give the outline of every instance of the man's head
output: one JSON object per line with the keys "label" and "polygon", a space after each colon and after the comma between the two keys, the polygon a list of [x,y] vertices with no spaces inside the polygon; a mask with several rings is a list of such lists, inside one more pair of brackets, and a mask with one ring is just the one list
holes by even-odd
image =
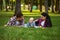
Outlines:
{"label": "man's head", "polygon": [[21,20],[23,18],[23,14],[21,13],[22,14],[18,13],[16,15],[16,19],[19,20]]}

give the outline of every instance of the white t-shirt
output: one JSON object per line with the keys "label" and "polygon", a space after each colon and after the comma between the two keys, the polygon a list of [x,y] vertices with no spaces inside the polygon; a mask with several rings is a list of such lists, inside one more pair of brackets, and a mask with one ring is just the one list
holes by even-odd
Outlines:
{"label": "white t-shirt", "polygon": [[45,21],[42,21],[41,24],[43,27],[45,23]]}

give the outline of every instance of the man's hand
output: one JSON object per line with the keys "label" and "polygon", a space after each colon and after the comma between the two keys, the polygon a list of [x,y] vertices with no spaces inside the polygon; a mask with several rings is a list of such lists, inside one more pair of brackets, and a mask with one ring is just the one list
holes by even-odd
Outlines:
{"label": "man's hand", "polygon": [[34,20],[37,21],[38,21],[38,19]]}
{"label": "man's hand", "polygon": [[6,27],[8,25],[3,25]]}

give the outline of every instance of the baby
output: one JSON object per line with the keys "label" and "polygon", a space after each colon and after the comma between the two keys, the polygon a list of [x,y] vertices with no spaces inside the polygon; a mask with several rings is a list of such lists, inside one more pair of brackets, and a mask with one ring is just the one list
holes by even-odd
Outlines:
{"label": "baby", "polygon": [[27,27],[34,27],[35,25],[34,18],[31,17],[29,20],[28,24],[27,22]]}

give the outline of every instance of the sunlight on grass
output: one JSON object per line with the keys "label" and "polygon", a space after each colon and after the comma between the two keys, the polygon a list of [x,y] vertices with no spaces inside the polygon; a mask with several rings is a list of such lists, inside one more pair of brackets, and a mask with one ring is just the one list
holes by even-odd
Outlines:
{"label": "sunlight on grass", "polygon": [[[0,40],[60,40],[60,22],[59,24],[60,20],[60,14],[53,13],[49,13],[50,16],[52,21],[53,26],[50,28],[44,28],[46,29],[38,28],[26,28],[15,26],[10,26],[4,27],[4,26],[8,21],[10,18],[10,16],[13,16],[14,12],[10,11],[12,12],[6,12],[2,11],[1,13],[0,11]],[[37,10],[38,11],[34,10],[33,12],[26,11],[22,11],[24,15],[25,19],[25,23],[27,23],[30,17],[36,18],[34,19],[40,18],[40,14],[42,14]],[[37,15],[37,16],[36,17],[36,15]]]}
{"label": "sunlight on grass", "polygon": [[[42,13],[38,11],[40,10],[33,10],[33,12],[30,12],[26,10],[24,10],[21,12],[25,15],[23,16],[40,16],[41,14]],[[9,12],[2,11],[1,13],[0,11],[0,15],[4,15],[5,14],[9,15],[13,15],[15,13],[11,11]],[[54,13],[49,12],[49,15],[52,16],[60,16],[60,14]],[[3,13],[3,12],[4,12],[5,13]]]}

